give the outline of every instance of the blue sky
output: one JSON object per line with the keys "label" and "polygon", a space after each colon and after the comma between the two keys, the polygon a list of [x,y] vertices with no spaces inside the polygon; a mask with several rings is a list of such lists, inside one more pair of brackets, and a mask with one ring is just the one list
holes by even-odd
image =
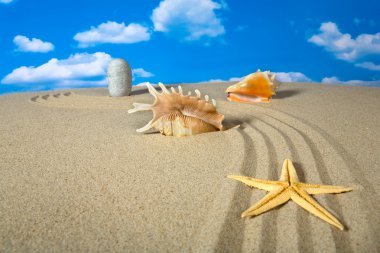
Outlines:
{"label": "blue sky", "polygon": [[375,0],[349,1],[311,1],[290,1],[192,0],[110,0],[106,1],[74,0],[57,1],[45,0],[0,0],[0,94],[7,92],[105,86],[106,68],[111,58],[125,58],[133,68],[134,84],[147,81],[155,83],[199,82],[213,80],[235,80],[258,69],[276,71],[281,81],[310,81],[351,85],[380,86],[380,2]]}

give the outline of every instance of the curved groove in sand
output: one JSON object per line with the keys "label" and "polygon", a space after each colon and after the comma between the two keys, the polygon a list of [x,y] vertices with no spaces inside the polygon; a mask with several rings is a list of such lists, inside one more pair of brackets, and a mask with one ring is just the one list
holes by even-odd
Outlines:
{"label": "curved groove in sand", "polygon": [[[276,252],[277,246],[277,242],[276,238],[278,237],[278,226],[271,226],[271,224],[276,224],[278,219],[278,211],[272,213],[272,215],[266,215],[262,216],[261,237],[258,248],[260,252],[268,251],[272,252]],[[274,145],[271,139],[264,129],[260,130],[260,126],[256,126],[249,122],[245,123],[250,127],[256,131],[261,135],[268,150],[269,156],[267,176],[265,178],[276,180],[278,177],[278,173],[277,169],[279,165],[278,160],[277,150]],[[251,203],[248,205],[250,206],[253,204]]]}
{"label": "curved groove in sand", "polygon": [[[239,218],[237,222],[236,218],[240,216],[242,211],[252,205],[250,195],[259,195],[263,193],[256,192],[252,193],[250,189],[243,185],[237,184],[234,189],[234,196],[230,204],[230,209],[227,216],[224,219],[224,224],[219,234],[218,244],[216,246],[216,252],[223,251],[223,249],[230,248],[237,252],[245,251],[244,246],[251,247],[248,245],[240,245],[244,242],[243,238],[255,241],[259,241],[258,251],[269,251],[274,252],[277,248],[277,234],[278,236],[277,226],[269,226],[277,222],[278,212],[275,212],[270,215],[264,215],[256,218],[256,220],[249,220]],[[277,150],[274,145],[269,136],[270,134],[266,133],[267,127],[260,130],[260,126],[255,126],[249,123],[244,123],[248,126],[244,130],[239,128],[239,132],[243,138],[244,142],[244,156],[240,171],[241,175],[248,175],[262,177],[264,178],[268,177],[274,179],[278,178],[278,173],[277,169],[281,164],[282,161],[278,161],[277,156]],[[247,224],[252,224],[252,221],[255,223],[261,223],[262,232],[253,231],[248,237],[245,230]],[[258,161],[260,157],[265,157],[264,164],[258,165]],[[248,150],[255,150],[253,154]],[[285,141],[282,146],[286,147]],[[267,172],[262,175],[261,172]],[[268,170],[261,168],[269,168]]]}
{"label": "curved groove in sand", "polygon": [[[313,172],[316,173],[324,184],[332,184],[331,180],[325,167],[317,167],[316,161],[321,161],[321,157],[316,155],[320,153],[318,150],[319,149],[309,137],[305,136],[305,134],[296,128],[291,126],[268,115],[264,114],[263,115],[275,122],[271,123],[262,120],[262,122],[266,122],[268,126],[276,128],[279,132],[279,129],[283,129],[288,133],[287,138],[297,139],[298,144],[295,146],[295,150],[302,149],[303,157],[296,160],[300,162],[308,160],[312,160],[315,165],[316,170],[313,169]],[[313,243],[311,242],[305,245],[306,240],[303,240],[304,233],[311,234],[310,225],[310,219],[318,219],[318,218],[309,216],[311,215],[304,210],[297,207],[296,211],[297,215],[298,247],[301,252],[306,250],[309,252],[313,251]],[[337,213],[337,215],[341,221],[343,217],[341,204],[340,204],[338,199],[334,198],[327,198],[327,207],[332,211]],[[334,241],[330,242],[332,247],[336,247],[336,243],[340,239],[335,238],[336,232],[335,228],[328,226],[328,228],[324,222],[319,223],[317,222],[314,226],[318,226],[318,230],[325,230],[327,231],[323,234],[332,233]],[[305,180],[304,172],[306,170],[301,164],[297,164],[298,172],[301,180]],[[352,248],[348,243],[345,252],[350,252]],[[304,217],[311,218],[307,219],[305,223]],[[273,126],[277,123],[277,127]],[[340,233],[342,235],[347,236]]]}
{"label": "curved groove in sand", "polygon": [[[328,147],[318,147],[316,143],[307,135],[298,129],[286,123],[276,119],[268,115],[265,116],[280,122],[285,126],[290,128],[303,138],[303,139],[312,152],[313,160],[315,161],[319,161],[318,166],[316,171],[323,184],[332,185],[334,184],[329,174],[329,171],[325,162],[322,154],[319,149],[323,150]],[[330,226],[330,230],[335,244],[335,247],[338,252],[353,252],[353,249],[348,234],[338,232],[335,228]],[[329,209],[336,213],[338,218],[347,229],[347,225],[345,221],[344,214],[341,202],[338,198],[334,197],[325,196],[326,201],[328,205]],[[346,242],[339,244],[336,242]]]}
{"label": "curved groove in sand", "polygon": [[[318,160],[320,163],[316,170],[322,182],[326,184],[333,184],[322,155],[317,144],[309,137],[299,129],[286,122],[273,117],[267,114],[263,113],[264,117],[268,118],[269,120],[255,118],[256,122],[266,125],[261,127],[257,124],[245,123],[251,128],[261,135],[264,140],[265,146],[268,150],[272,150],[268,173],[268,177],[273,179],[277,177],[276,167],[279,167],[276,163],[277,159],[276,150],[279,148],[274,146],[269,137],[268,129],[272,129],[279,134],[286,144],[289,150],[291,158],[297,161],[300,160],[298,148],[302,148],[305,154],[305,148],[309,150],[309,157],[313,160],[316,165]],[[272,246],[271,251],[275,251],[276,249],[277,226],[273,226],[276,230],[269,232],[268,226],[276,222],[278,213],[274,211],[271,216],[267,216],[263,215],[262,236],[259,246],[259,251],[268,250],[268,245]],[[313,243],[303,239],[299,236],[311,234],[309,217],[304,210],[297,209],[297,221],[298,241],[297,246],[299,251],[303,251],[306,249],[310,252],[314,252]],[[348,235],[334,230],[334,228],[328,227],[333,237],[333,243],[338,251],[352,252],[354,251],[349,239]],[[344,222],[344,216],[341,204],[337,198],[327,198],[327,206],[336,212],[338,217]],[[301,147],[294,144],[292,139],[299,138],[298,142],[302,141]],[[224,234],[222,229],[220,236],[220,241],[225,240],[227,236],[221,236]],[[222,249],[225,243],[218,244]],[[322,226],[326,229],[326,224],[319,224]],[[287,121],[291,121],[292,117],[288,117]],[[234,196],[236,196],[238,188],[237,187]],[[252,140],[252,136],[246,136]],[[230,203],[232,204],[238,201],[236,200]],[[229,218],[227,215],[225,224]],[[244,233],[244,230],[240,230],[240,233]],[[346,242],[338,244],[336,242]],[[302,170],[300,176],[302,179]],[[260,166],[256,165],[259,170]],[[299,126],[298,122],[295,126]]]}
{"label": "curved groove in sand", "polygon": [[[358,189],[354,190],[358,196],[356,199],[345,199],[345,201],[350,201],[352,206],[358,207],[361,213],[365,214],[366,218],[360,223],[366,223],[368,228],[364,231],[371,231],[365,235],[362,233],[363,240],[368,240],[368,238],[372,238],[372,240],[376,246],[376,248],[380,248],[380,242],[377,237],[380,235],[380,227],[372,224],[378,219],[372,210],[379,210],[380,206],[378,200],[379,196],[360,170],[360,167],[358,163],[348,151],[332,136],[318,126],[304,119],[298,117],[289,113],[287,113],[277,109],[263,108],[273,113],[273,112],[291,119],[297,123],[297,126],[314,133],[327,143],[326,146],[329,146],[336,157],[339,158],[346,168],[350,178],[355,182],[362,187],[366,187],[362,190]],[[358,212],[358,210],[343,210],[346,212]],[[337,245],[343,247],[347,245]],[[346,248],[342,248],[342,250],[347,250]],[[318,156],[321,156],[320,152]],[[337,249],[340,250],[338,246]]]}
{"label": "curved groove in sand", "polygon": [[[222,184],[220,189],[216,195],[204,223],[195,231],[191,241],[197,242],[192,244],[190,252],[225,252],[225,249],[233,248],[235,252],[241,252],[244,236],[245,223],[244,219],[235,219],[240,216],[241,212],[248,205],[251,195],[251,191],[242,185],[234,184],[234,182]],[[245,173],[254,175],[255,171],[256,152],[251,139],[241,128],[236,128],[220,133],[231,142],[231,149],[236,150],[243,150],[243,152],[238,152],[236,156],[232,157],[229,165],[231,170],[240,171],[237,173]],[[223,223],[215,223],[215,217]]]}
{"label": "curved groove in sand", "polygon": [[[224,218],[224,222],[218,236],[218,241],[215,248],[215,252],[222,252],[228,248],[234,249],[235,252],[241,252],[244,240],[245,220],[241,219],[236,220],[236,217],[240,217],[241,211],[249,205],[251,194],[251,192],[247,190],[245,186],[241,185],[235,185],[233,192],[233,197],[230,202],[230,206],[226,216]],[[254,143],[250,135],[241,129],[237,130],[243,139],[244,151],[244,156],[239,171],[242,175],[255,175],[257,166],[257,150],[254,146]],[[247,151],[251,151],[253,149],[253,153]]]}
{"label": "curved groove in sand", "polygon": [[[265,142],[271,151],[271,165],[269,166],[268,175],[266,178],[274,180],[278,178],[279,171],[278,170],[284,157],[289,157],[295,161],[299,161],[299,155],[296,146],[291,139],[295,137],[290,133],[289,136],[284,131],[280,130],[281,126],[276,127],[262,119],[256,119],[256,124],[246,123],[257,131],[265,138]],[[268,250],[274,252],[277,248],[277,240],[290,240],[293,238],[284,238],[284,233],[278,234],[277,230],[278,226],[274,226],[271,224],[276,224],[281,225],[280,223],[285,223],[281,220],[278,220],[278,216],[279,212],[273,211],[271,215],[263,215],[262,219],[263,221],[261,232],[262,237],[259,244],[259,251],[264,251]],[[297,228],[295,228],[294,234],[296,234],[310,237],[311,232],[310,227],[309,214],[295,206],[290,207],[294,209],[297,222]],[[307,249],[309,253],[314,251],[312,241],[308,240],[300,240],[300,237],[298,240],[298,247],[301,252]],[[275,147],[271,140],[272,139],[277,139],[282,138],[282,142]],[[281,157],[276,154],[276,150],[280,151]],[[287,231],[290,232],[293,228],[288,226]],[[307,148],[307,145],[302,145],[302,148]],[[301,172],[299,177],[303,179]],[[269,244],[271,248],[267,248]],[[300,215],[303,218],[300,220]],[[283,150],[287,149],[287,151]]]}
{"label": "curved groove in sand", "polygon": [[67,92],[63,93],[59,93],[49,94],[32,97],[29,101],[34,104],[49,107],[61,108],[80,109],[100,109],[123,110],[127,110],[131,108],[132,103],[131,99],[127,97],[117,98],[96,96],[80,95],[73,92]]}
{"label": "curved groove in sand", "polygon": [[[350,232],[364,238],[372,238],[373,242],[378,245],[377,235],[379,235],[380,229],[378,226],[372,226],[377,217],[371,211],[372,209],[367,207],[374,206],[375,211],[378,209],[377,194],[365,178],[360,172],[359,167],[355,159],[345,150],[343,146],[324,130],[313,124],[290,114],[270,108],[261,108],[265,111],[270,112],[264,115],[267,117],[280,122],[286,127],[290,127],[299,133],[302,137],[312,148],[314,159],[319,160],[318,172],[323,183],[330,184],[332,180],[330,175],[333,171],[335,174],[339,173],[331,169],[328,174],[326,153],[330,154],[335,159],[339,159],[347,170],[349,177],[352,181],[356,181],[362,186],[366,185],[368,189],[365,189],[367,193],[357,189],[356,192],[357,196],[343,199],[345,202],[349,202],[348,207],[356,206],[366,217],[361,223],[367,224],[368,235],[361,232],[352,231]],[[331,229],[335,244],[336,251],[354,252],[354,246],[350,244],[349,234],[343,234]],[[339,201],[339,197],[331,196],[327,196],[326,201],[331,208],[335,211],[342,222],[344,222],[344,212],[353,214],[359,210],[347,209],[343,210]],[[319,142],[314,141],[309,137],[309,133],[317,138]],[[320,153],[323,149],[324,154]]]}
{"label": "curved groove in sand", "polygon": [[[315,252],[311,234],[312,234],[311,229],[310,217],[308,213],[301,209],[296,207],[296,212],[297,226],[296,230],[298,231],[297,236],[297,242],[299,252],[303,252],[307,251],[312,253]],[[301,147],[303,143],[296,145],[292,139],[296,138],[298,136],[292,136],[292,135],[289,131],[281,130],[281,126],[275,126],[275,123],[270,124],[270,123],[262,119],[261,118],[261,123],[262,123],[278,132],[287,145],[290,153],[290,158],[294,161],[300,161],[300,156],[298,150]],[[303,170],[298,170],[298,175],[300,180],[304,181],[305,179],[304,175]],[[295,162],[296,167],[299,168],[302,166],[297,162]],[[269,241],[264,239],[262,245],[264,245]],[[305,240],[301,237],[310,238],[310,240]],[[267,233],[266,231],[262,231],[262,233]],[[270,225],[269,221],[267,221],[267,224]]]}

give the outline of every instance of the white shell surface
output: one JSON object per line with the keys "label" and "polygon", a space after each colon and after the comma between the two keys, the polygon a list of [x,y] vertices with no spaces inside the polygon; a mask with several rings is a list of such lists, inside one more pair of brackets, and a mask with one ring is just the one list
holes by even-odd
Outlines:
{"label": "white shell surface", "polygon": [[132,81],[132,75],[130,66],[126,60],[120,58],[119,59],[115,59],[110,62],[108,66],[108,70],[107,74],[108,80],[108,87],[110,95],[113,97],[127,96],[129,95],[131,91]]}

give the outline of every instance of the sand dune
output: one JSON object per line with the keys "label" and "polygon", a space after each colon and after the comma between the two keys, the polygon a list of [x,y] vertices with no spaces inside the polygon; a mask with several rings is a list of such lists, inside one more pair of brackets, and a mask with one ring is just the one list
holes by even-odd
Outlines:
{"label": "sand dune", "polygon": [[[216,99],[218,110],[225,115],[225,124],[229,126],[241,125],[226,131],[203,134],[184,138],[166,137],[154,132],[139,134],[134,131],[148,122],[152,116],[150,112],[127,114],[133,102],[153,102],[145,87],[136,87],[131,97],[109,98],[105,89],[89,89],[30,94],[26,93],[0,97],[0,222],[0,251],[14,251],[49,252],[53,251],[176,252],[375,252],[380,249],[380,201],[379,194],[380,136],[380,120],[378,116],[380,89],[359,87],[338,87],[309,84],[283,84],[275,98],[268,104],[251,105],[227,102],[223,91],[230,83],[183,85],[185,92],[196,88]],[[350,186],[356,189],[352,192],[335,195],[316,195],[315,199],[337,217],[345,225],[346,231],[339,230],[290,202],[274,210],[250,219],[240,219],[240,214],[264,195],[264,191],[249,188],[224,176],[234,174],[273,180],[279,179],[282,163],[285,158],[293,159],[299,177],[303,182]]]}

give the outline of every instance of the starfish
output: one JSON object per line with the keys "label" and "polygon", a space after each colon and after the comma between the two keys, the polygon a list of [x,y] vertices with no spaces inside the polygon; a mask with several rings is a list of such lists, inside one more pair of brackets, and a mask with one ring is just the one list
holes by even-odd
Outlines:
{"label": "starfish", "polygon": [[353,188],[338,186],[326,185],[308,184],[300,182],[293,164],[289,158],[284,160],[280,180],[276,181],[263,180],[249,177],[232,175],[226,177],[237,180],[249,186],[268,191],[270,192],[251,207],[242,213],[241,217],[250,217],[259,215],[276,207],[285,203],[291,199],[303,208],[320,218],[343,231],[344,226],[331,214],[323,207],[316,202],[310,195],[318,194],[337,193],[347,192],[353,190]]}

